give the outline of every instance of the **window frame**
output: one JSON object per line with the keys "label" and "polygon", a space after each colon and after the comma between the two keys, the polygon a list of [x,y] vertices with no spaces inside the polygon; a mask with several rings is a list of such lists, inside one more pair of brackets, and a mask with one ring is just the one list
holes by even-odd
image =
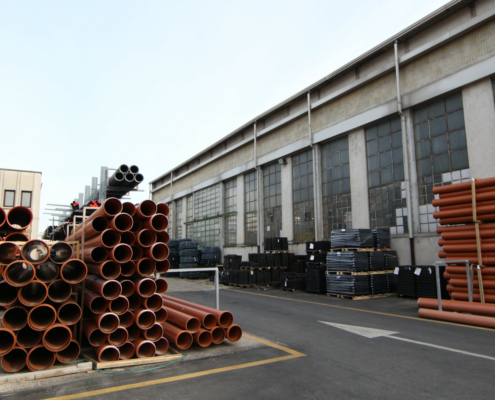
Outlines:
{"label": "window frame", "polygon": [[[4,192],[4,196],[3,207],[7,207],[10,208],[15,207],[16,190],[5,189]],[[12,201],[12,205],[7,205],[6,203],[7,197],[7,193],[11,193],[13,194]]]}

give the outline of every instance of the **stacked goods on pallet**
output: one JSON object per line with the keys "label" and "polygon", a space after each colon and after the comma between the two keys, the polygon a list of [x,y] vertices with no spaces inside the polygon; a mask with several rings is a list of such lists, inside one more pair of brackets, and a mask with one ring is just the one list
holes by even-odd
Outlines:
{"label": "stacked goods on pallet", "polygon": [[460,183],[433,188],[433,192],[437,197],[431,204],[440,209],[432,214],[443,225],[452,225],[438,227],[436,232],[442,235],[439,244],[442,248],[438,255],[448,261],[465,260],[476,270],[472,284],[473,302],[469,303],[468,277],[465,264],[448,264],[443,275],[448,281],[447,289],[454,300],[447,300],[442,302],[442,306],[446,311],[439,311],[437,305],[427,299],[419,299],[419,315],[423,317],[490,327],[495,327],[495,319],[491,317],[461,314],[465,311],[474,314],[494,315],[495,305],[481,303],[495,303],[495,268],[495,177],[486,179],[473,179],[469,182]]}
{"label": "stacked goods on pallet", "polygon": [[331,245],[332,249],[359,248],[371,248],[375,247],[374,242],[374,238],[371,229],[341,229],[331,231]]}
{"label": "stacked goods on pallet", "polygon": [[[199,262],[199,257],[198,244],[194,242],[189,239],[187,239],[180,242],[179,249],[180,260],[179,269],[185,269],[198,268]],[[188,278],[195,279],[199,277],[197,272],[187,272],[185,273],[180,273],[180,278]]]}
{"label": "stacked goods on pallet", "polygon": [[349,296],[361,296],[370,294],[370,275],[342,275],[328,274],[327,277],[327,293],[333,294],[337,294]]}
{"label": "stacked goods on pallet", "polygon": [[307,260],[306,264],[307,268],[306,287],[306,291],[312,293],[326,293],[326,278],[325,274],[327,253],[331,250],[331,246],[330,241],[308,241],[306,245]]}
{"label": "stacked goods on pallet", "polygon": [[0,305],[6,308],[0,323],[0,346],[1,366],[5,372],[18,372],[26,366],[32,371],[51,369],[57,359],[59,363],[71,363],[79,357],[80,347],[76,339],[75,325],[81,319],[81,308],[75,300],[74,286],[85,279],[88,269],[83,261],[72,258],[73,253],[71,245],[62,242],[50,245],[40,240],[30,240],[20,247],[12,242],[0,242],[0,260],[3,280],[0,284]]}
{"label": "stacked goods on pallet", "polygon": [[384,273],[382,274],[370,274],[370,293],[373,295],[381,294],[390,292],[389,291],[389,287],[386,274]]}
{"label": "stacked goods on pallet", "polygon": [[307,265],[306,282],[306,291],[309,293],[314,293],[319,294],[326,293],[326,274],[325,276],[326,266],[324,265]]}
{"label": "stacked goods on pallet", "polygon": [[[162,355],[167,351],[170,337],[162,325],[167,320],[167,310],[163,307],[161,295],[169,288],[165,279],[153,277],[155,273],[163,274],[168,271],[170,264],[167,258],[169,251],[167,244],[170,237],[165,230],[168,225],[168,207],[164,204],[156,204],[150,200],[143,201],[136,207],[131,203],[121,203],[118,199],[110,198],[82,224],[78,226],[70,240],[80,240],[84,250],[84,259],[91,274],[84,280],[84,309],[82,328],[86,342],[94,351],[99,362],[113,361]],[[101,232],[93,228],[100,223],[111,227]]]}
{"label": "stacked goods on pallet", "polygon": [[221,249],[218,247],[204,247],[202,254],[201,261],[201,265],[205,267],[216,267],[219,263],[220,265],[221,255]]}
{"label": "stacked goods on pallet", "polygon": [[289,272],[302,274],[306,273],[306,255],[294,255],[293,253],[289,253],[289,264],[287,270]]}
{"label": "stacked goods on pallet", "polygon": [[281,288],[284,290],[288,290],[295,291],[293,290],[302,291],[306,291],[306,274],[302,274],[289,272],[286,272],[284,277],[280,280]]}
{"label": "stacked goods on pallet", "polygon": [[346,252],[331,252],[327,254],[327,271],[361,272],[365,272],[369,271],[369,267],[368,252],[348,251]]}
{"label": "stacked goods on pallet", "polygon": [[372,231],[374,246],[376,248],[383,249],[392,247],[391,246],[391,239],[390,232],[389,228],[376,228],[372,230]]}
{"label": "stacked goods on pallet", "polygon": [[30,234],[25,231],[29,229],[33,219],[33,215],[30,209],[22,206],[12,207],[7,213],[3,208],[0,207],[0,241],[12,241],[25,242],[29,240]]}
{"label": "stacked goods on pallet", "polygon": [[399,297],[404,297],[417,298],[416,291],[415,277],[414,273],[415,267],[413,266],[400,266],[398,271],[396,271],[397,281],[397,293]]}
{"label": "stacked goods on pallet", "polygon": [[[415,276],[416,292],[417,298],[437,298],[437,291],[436,276],[434,266],[416,266],[414,274]],[[442,299],[448,299],[449,295],[447,289],[447,279],[443,276],[445,271],[445,267],[441,265],[440,270],[440,279],[441,295]]]}
{"label": "stacked goods on pallet", "polygon": [[186,350],[191,346],[193,342],[202,347],[207,347],[213,344],[221,344],[226,339],[232,342],[236,342],[240,340],[242,336],[242,330],[240,326],[233,323],[234,319],[233,315],[228,311],[223,311],[212,308],[162,294],[163,303],[168,313],[167,321],[161,324],[168,339],[177,347],[182,350]]}
{"label": "stacked goods on pallet", "polygon": [[314,251],[329,252],[331,249],[331,242],[329,241],[307,241],[306,244],[306,252],[310,251]]}
{"label": "stacked goods on pallet", "polygon": [[[179,251],[180,241],[175,239],[171,239],[168,244],[169,250],[170,251],[168,259],[170,263],[170,268],[173,269],[179,269],[180,261],[180,255]],[[179,273],[173,272],[168,272],[165,276],[170,277],[179,276]]]}
{"label": "stacked goods on pallet", "polygon": [[264,250],[267,251],[287,251],[288,249],[288,241],[286,237],[276,237],[274,238],[265,238],[264,243]]}

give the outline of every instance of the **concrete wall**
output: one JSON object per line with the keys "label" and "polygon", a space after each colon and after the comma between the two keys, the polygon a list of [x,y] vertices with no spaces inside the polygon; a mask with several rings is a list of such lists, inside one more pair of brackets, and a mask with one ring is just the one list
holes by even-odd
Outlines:
{"label": "concrete wall", "polygon": [[293,205],[292,176],[292,158],[287,156],[286,160],[287,164],[281,166],[281,179],[282,201],[282,228],[281,237],[287,237],[289,242],[292,242],[294,238]]}
{"label": "concrete wall", "polygon": [[359,228],[370,228],[369,209],[368,184],[366,146],[365,134],[364,129],[359,129],[348,134],[349,150],[349,157],[351,192],[352,227]]}

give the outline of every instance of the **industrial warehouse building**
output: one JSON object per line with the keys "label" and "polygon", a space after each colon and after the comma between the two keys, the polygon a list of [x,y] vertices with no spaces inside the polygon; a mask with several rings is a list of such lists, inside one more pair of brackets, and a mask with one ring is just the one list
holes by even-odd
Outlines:
{"label": "industrial warehouse building", "polygon": [[192,158],[156,178],[150,185],[152,200],[169,203],[171,211],[169,232],[173,238],[189,237],[203,246],[222,246],[225,254],[242,254],[245,261],[248,253],[257,252],[266,237],[288,237],[291,252],[303,254],[305,241],[328,239],[333,229],[389,227],[392,237],[392,248],[398,251],[401,264],[430,264],[437,259],[437,224],[432,214],[432,187],[478,178],[495,177],[495,106],[494,95],[495,61],[495,0],[453,1],[326,77],[255,118]]}

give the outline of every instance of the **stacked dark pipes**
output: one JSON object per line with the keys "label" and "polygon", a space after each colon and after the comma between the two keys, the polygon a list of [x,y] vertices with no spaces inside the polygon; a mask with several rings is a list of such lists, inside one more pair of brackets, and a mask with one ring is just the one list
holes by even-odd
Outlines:
{"label": "stacked dark pipes", "polygon": [[40,240],[31,240],[22,245],[5,241],[0,243],[0,259],[2,279],[0,283],[0,303],[6,310],[0,322],[0,352],[2,368],[8,372],[17,372],[27,366],[32,372],[51,368],[57,359],[60,363],[70,363],[79,357],[80,347],[74,336],[75,326],[81,317],[81,307],[71,298],[73,286],[83,281],[87,274],[87,268],[84,262],[73,258],[72,246],[62,242],[50,245]]}
{"label": "stacked dark pipes", "polygon": [[7,212],[2,208],[0,206],[0,235],[0,241],[4,240],[7,241],[27,241],[28,237],[22,232],[29,228],[33,219],[33,214],[29,208],[21,206],[10,208]]}
{"label": "stacked dark pipes", "polygon": [[[443,226],[437,228],[437,233],[442,234],[438,244],[443,248],[437,255],[447,261],[466,260],[477,269],[478,274],[474,273],[473,288],[473,303],[469,303],[468,284],[465,265],[461,264],[456,265],[448,264],[443,276],[447,279],[447,290],[453,300],[443,300],[442,306],[446,311],[440,312],[435,300],[419,298],[418,303],[420,316],[431,318],[491,327],[495,327],[495,318],[461,314],[467,312],[474,314],[495,315],[495,304],[480,304],[483,296],[486,303],[495,303],[495,177],[433,188],[433,192],[440,198],[433,200],[432,205],[440,209],[432,214]],[[448,311],[458,311],[454,313]]]}
{"label": "stacked dark pipes", "polygon": [[144,180],[144,176],[139,172],[139,167],[135,165],[129,166],[123,163],[114,173],[109,179],[109,186],[116,187],[135,187]]}

